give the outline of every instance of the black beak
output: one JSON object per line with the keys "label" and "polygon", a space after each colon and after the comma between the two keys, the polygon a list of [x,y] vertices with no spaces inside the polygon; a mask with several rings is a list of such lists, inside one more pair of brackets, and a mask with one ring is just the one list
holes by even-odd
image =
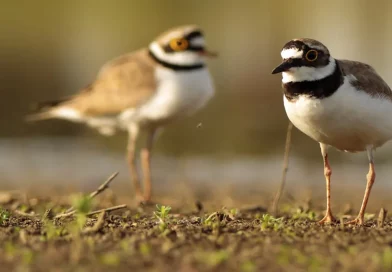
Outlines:
{"label": "black beak", "polygon": [[282,62],[280,65],[275,68],[272,72],[272,74],[276,74],[279,73],[284,72],[290,69],[291,67],[289,62]]}
{"label": "black beak", "polygon": [[199,51],[199,54],[206,57],[217,57],[218,55],[218,53],[213,51],[209,51],[209,50],[204,49],[201,51]]}

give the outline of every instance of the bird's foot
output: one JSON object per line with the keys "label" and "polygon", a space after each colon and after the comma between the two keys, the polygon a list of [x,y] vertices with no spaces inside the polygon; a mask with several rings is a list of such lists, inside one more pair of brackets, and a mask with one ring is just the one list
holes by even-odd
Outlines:
{"label": "bird's foot", "polygon": [[158,203],[156,203],[150,200],[147,200],[143,199],[143,200],[138,202],[138,205],[141,207],[149,207],[154,206]]}
{"label": "bird's foot", "polygon": [[141,194],[137,194],[136,197],[136,205],[140,207],[146,207],[155,205],[155,203],[151,201],[150,197],[146,197]]}
{"label": "bird's foot", "polygon": [[363,217],[358,216],[358,217],[353,220],[351,220],[347,222],[344,223],[344,225],[359,225],[359,226],[363,225],[364,221]]}
{"label": "bird's foot", "polygon": [[327,212],[327,214],[319,221],[317,222],[320,224],[324,224],[329,223],[327,224],[336,223],[338,222],[333,216],[331,212]]}
{"label": "bird's foot", "polygon": [[135,196],[135,201],[137,205],[140,205],[144,203],[145,202],[145,198],[144,198],[143,194],[139,193],[141,194],[137,193]]}

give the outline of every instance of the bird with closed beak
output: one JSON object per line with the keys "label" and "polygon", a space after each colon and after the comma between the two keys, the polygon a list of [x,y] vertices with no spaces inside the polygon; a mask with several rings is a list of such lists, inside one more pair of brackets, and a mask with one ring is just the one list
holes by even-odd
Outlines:
{"label": "bird with closed beak", "polygon": [[328,148],[331,146],[343,151],[352,152],[367,151],[369,166],[367,177],[366,189],[358,216],[345,224],[363,225],[364,221],[364,215],[372,187],[375,181],[374,150],[381,146],[392,138],[392,90],[371,66],[362,62],[346,60],[339,60],[332,57],[327,47],[320,42],[312,39],[303,38],[301,39],[294,39],[285,44],[281,52],[283,62],[271,72],[275,74],[282,73],[283,92],[284,106],[289,119],[298,129],[319,143],[324,163],[324,173],[326,181],[327,201],[326,215],[318,223],[336,222],[331,210],[330,187],[332,170],[328,158]]}
{"label": "bird with closed beak", "polygon": [[[96,129],[103,134],[108,135],[114,134],[116,130],[124,130],[128,132],[127,158],[136,195],[141,202],[151,201],[151,172],[150,167],[152,146],[158,130],[170,122],[194,113],[205,105],[214,96],[214,87],[212,78],[206,64],[206,57],[216,55],[207,50],[205,38],[201,29],[194,25],[187,25],[171,29],[162,34],[150,43],[148,47],[123,55],[108,62],[100,70],[94,81],[73,96],[58,100],[41,103],[37,112],[29,116],[27,120],[37,120],[57,118],[85,124]],[[146,132],[146,141],[141,150],[141,163],[143,175],[144,192],[142,192],[136,167],[136,141],[141,131]]]}

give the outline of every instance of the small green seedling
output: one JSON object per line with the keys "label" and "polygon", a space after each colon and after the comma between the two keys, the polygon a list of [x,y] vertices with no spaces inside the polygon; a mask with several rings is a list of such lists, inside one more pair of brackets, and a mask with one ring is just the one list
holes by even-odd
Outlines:
{"label": "small green seedling", "polygon": [[211,214],[206,218],[202,218],[202,220],[201,221],[204,227],[211,229],[217,234],[219,233],[219,231],[223,224],[221,222],[224,216],[224,214],[217,212],[215,212]]}
{"label": "small green seedling", "polygon": [[168,216],[171,209],[171,207],[170,206],[166,206],[156,204],[157,211],[154,212],[154,216],[159,220],[159,228],[162,233],[167,227],[167,223],[166,221]]}
{"label": "small green seedling", "polygon": [[238,209],[234,208],[230,209],[230,210],[229,214],[234,217],[238,214]]}
{"label": "small green seedling", "polygon": [[56,226],[53,221],[49,220],[50,219],[46,219],[42,221],[43,223],[43,228],[45,235],[41,237],[41,240],[44,241],[50,241],[59,237],[61,237],[67,234],[67,230],[66,230],[65,226]]}
{"label": "small green seedling", "polygon": [[267,214],[263,214],[260,220],[261,222],[261,230],[264,230],[271,229],[275,231],[276,231],[282,228],[283,224],[283,218],[276,218],[271,215]]}
{"label": "small green seedling", "polygon": [[86,214],[90,212],[92,207],[92,199],[87,195],[77,195],[72,197],[72,204],[76,211],[76,213],[79,213]]}
{"label": "small green seedling", "polygon": [[236,216],[237,214],[238,216],[238,209],[234,208],[230,209],[223,209],[223,211],[226,216],[226,218],[228,218],[230,220],[234,220]]}
{"label": "small green seedling", "polygon": [[76,215],[76,221],[79,228],[79,230],[83,228],[87,220],[87,214],[91,211],[92,207],[92,200],[89,196],[85,195],[78,195],[73,197],[72,198],[72,202],[74,209],[75,207]]}
{"label": "small green seedling", "polygon": [[2,223],[10,218],[10,212],[4,209],[1,209],[0,212],[0,224],[2,224]]}
{"label": "small green seedling", "polygon": [[297,209],[294,214],[293,213],[292,219],[296,220],[297,219],[303,220],[307,219],[311,221],[317,220],[316,219],[316,213],[313,211],[304,211],[301,209]]}
{"label": "small green seedling", "polygon": [[211,213],[207,218],[202,218],[202,224],[206,227],[212,227],[214,228],[217,223],[214,219],[217,218],[218,214],[217,212],[215,212]]}

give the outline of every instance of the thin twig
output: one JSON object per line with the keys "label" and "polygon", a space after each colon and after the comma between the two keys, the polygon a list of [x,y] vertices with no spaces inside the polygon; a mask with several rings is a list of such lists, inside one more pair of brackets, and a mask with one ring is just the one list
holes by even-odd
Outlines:
{"label": "thin twig", "polygon": [[51,215],[52,208],[50,208],[46,210],[42,217],[42,220],[44,220],[50,217]]}
{"label": "thin twig", "polygon": [[54,219],[57,219],[67,217],[74,215],[76,211],[74,210],[73,210],[69,212],[66,212],[59,214],[54,217]]}
{"label": "thin twig", "polygon": [[93,198],[108,188],[113,179],[120,173],[118,172],[116,172],[112,174],[104,183],[99,186],[97,190],[91,193],[89,197],[92,198]]}
{"label": "thin twig", "polygon": [[[125,208],[128,206],[126,204],[122,204],[122,205],[115,206],[103,209],[101,209],[87,213],[87,216],[89,216],[97,214],[103,212],[108,212]],[[72,216],[77,212],[75,210],[67,213],[64,213],[57,215],[54,217],[55,219],[67,217]]]}
{"label": "thin twig", "polygon": [[105,220],[106,211],[104,211],[100,213],[97,219],[97,222],[91,227],[86,227],[83,231],[84,234],[90,233],[94,233],[99,231],[104,226]]}
{"label": "thin twig", "polygon": [[382,210],[380,210],[377,222],[379,228],[381,228],[385,225],[384,224],[386,218],[387,212],[388,211],[383,208],[380,209]]}
{"label": "thin twig", "polygon": [[287,128],[287,130],[286,139],[284,157],[283,162],[282,172],[282,176],[279,188],[275,196],[272,206],[271,210],[272,214],[276,215],[278,210],[278,205],[283,192],[285,186],[289,163],[289,157],[291,145],[291,138],[293,125],[290,121]]}
{"label": "thin twig", "polygon": [[33,213],[34,214],[24,212],[19,210],[12,210],[12,212],[18,215],[28,217],[38,217],[41,215],[37,214]]}
{"label": "thin twig", "polygon": [[123,205],[119,205],[107,208],[94,211],[87,214],[87,216],[89,216],[104,212],[109,212],[125,208],[127,208],[127,205],[125,204],[121,204]]}
{"label": "thin twig", "polygon": [[[89,198],[91,199],[93,198],[104,191],[108,188],[110,184],[119,173],[120,172],[115,172],[103,183],[98,187],[98,189],[91,193],[90,192]],[[71,207],[64,212],[66,213],[70,213],[68,212],[74,211],[75,208],[73,207]]]}

